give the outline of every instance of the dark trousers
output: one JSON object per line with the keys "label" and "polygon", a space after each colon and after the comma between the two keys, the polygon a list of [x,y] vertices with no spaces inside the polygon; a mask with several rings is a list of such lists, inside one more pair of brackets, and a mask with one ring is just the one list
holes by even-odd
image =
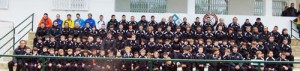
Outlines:
{"label": "dark trousers", "polygon": [[34,63],[29,63],[28,65],[24,65],[23,71],[37,71],[38,70],[37,67],[37,65],[36,67]]}
{"label": "dark trousers", "polygon": [[185,66],[187,67],[182,67],[182,71],[193,71],[193,70],[192,66],[188,65]]}
{"label": "dark trousers", "polygon": [[[17,66],[16,71],[21,71],[22,67],[23,67],[23,63],[21,61],[17,61]],[[10,61],[8,64],[9,71],[13,71],[13,67],[15,63],[16,62]]]}

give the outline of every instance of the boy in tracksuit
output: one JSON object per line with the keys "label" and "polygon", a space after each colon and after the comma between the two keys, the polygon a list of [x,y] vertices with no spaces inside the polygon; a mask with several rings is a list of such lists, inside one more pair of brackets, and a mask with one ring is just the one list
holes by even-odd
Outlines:
{"label": "boy in tracksuit", "polygon": [[[75,69],[75,60],[73,59],[65,59],[66,65],[66,70],[70,71],[74,71]],[[68,49],[67,51],[67,55],[64,56],[66,57],[73,57],[73,50],[72,49]]]}
{"label": "boy in tracksuit", "polygon": [[[177,67],[175,63],[171,61],[167,61],[163,63],[162,66],[162,70],[165,71],[177,71]],[[172,59],[169,57],[165,57],[167,58],[163,58],[166,59]]]}
{"label": "boy in tracksuit", "polygon": [[[28,70],[35,70],[36,69],[36,65],[37,61],[35,60],[33,59],[35,58],[23,58],[24,66],[23,70],[27,71]],[[23,54],[27,56],[31,56],[34,54],[31,53],[31,49],[30,48],[26,48],[25,52],[27,53]]]}
{"label": "boy in tracksuit", "polygon": [[[125,60],[122,65],[122,70],[120,71],[132,71],[131,66],[132,68],[132,61],[128,60]],[[129,46],[125,46],[125,52],[122,57],[123,58],[132,58],[133,56],[133,54],[131,52],[131,47]]]}
{"label": "boy in tracksuit", "polygon": [[[195,53],[194,54],[194,58],[197,59],[201,60],[202,59],[206,59],[207,56],[206,55],[204,52],[204,50],[203,46],[198,46],[197,52]],[[199,63],[195,63],[196,71],[204,71],[204,69],[206,65],[206,63],[202,62],[197,62]]]}
{"label": "boy in tracksuit", "polygon": [[[280,64],[278,65],[279,69],[279,71],[292,71],[292,69],[290,65],[291,64],[283,63],[285,64]],[[283,52],[280,54],[280,58],[276,61],[288,61],[290,60],[286,59],[286,54],[288,53]]]}
{"label": "boy in tracksuit", "polygon": [[[67,59],[63,59],[60,58],[56,59],[56,71],[66,70],[66,61],[65,60]],[[58,52],[58,57],[64,57],[64,55],[65,53],[63,49],[59,49]]]}
{"label": "boy in tracksuit", "polygon": [[[106,71],[114,71],[116,67],[117,64],[115,64],[115,60],[112,60],[110,59],[105,61],[106,66],[105,70],[106,68]],[[109,51],[107,56],[109,57],[107,58],[115,58],[114,53],[113,51]]]}
{"label": "boy in tracksuit", "polygon": [[[208,59],[215,60],[221,60],[221,56],[219,50],[220,49],[214,48],[212,52],[213,54],[210,55]],[[221,63],[219,62],[212,62],[208,64],[210,65],[208,69],[210,71],[219,71],[220,69],[220,67]]]}
{"label": "boy in tracksuit", "polygon": [[[162,65],[160,61],[154,61],[153,64],[153,71],[160,71],[160,69],[161,65]],[[153,54],[154,59],[161,59],[160,56],[160,55],[156,50]]]}
{"label": "boy in tracksuit", "polygon": [[[139,65],[140,64],[138,69],[136,70],[139,71],[147,71],[148,69],[148,62],[146,61],[139,61]],[[140,56],[137,58],[147,58],[145,59],[149,58],[146,56],[146,50],[142,49],[141,51],[140,49]]]}
{"label": "boy in tracksuit", "polygon": [[[231,60],[243,60],[244,59],[242,55],[242,53],[241,55],[238,51],[238,47],[236,44],[234,47],[233,45],[232,52],[230,55],[231,56]],[[232,69],[230,70],[239,71],[244,71],[244,69],[242,65],[244,64],[242,63],[236,63],[235,62],[231,63],[232,67],[231,66]]]}
{"label": "boy in tracksuit", "polygon": [[[265,66],[266,64],[265,70],[271,71],[275,71],[277,68],[278,67],[277,64],[271,63],[266,63]],[[269,51],[265,60],[266,61],[276,61],[276,58],[273,57],[273,52],[271,51]]]}
{"label": "boy in tracksuit", "polygon": [[[46,71],[55,71],[56,67],[55,64],[56,66],[56,61],[55,63],[56,59],[52,58],[48,58],[46,61]],[[55,53],[55,52],[54,48],[50,48],[49,51],[49,55],[46,56],[57,56]]]}
{"label": "boy in tracksuit", "polygon": [[[139,71],[141,63],[140,65],[140,61],[135,60],[133,61],[132,62],[133,71]],[[136,58],[139,58],[139,53],[138,52],[134,52],[134,56],[132,57]]]}
{"label": "boy in tracksuit", "polygon": [[[190,50],[192,48],[188,46],[184,46],[186,47],[183,47],[183,53],[181,55],[181,59],[193,59],[193,57]],[[192,71],[192,63],[190,62],[181,62],[181,66],[183,71]]]}

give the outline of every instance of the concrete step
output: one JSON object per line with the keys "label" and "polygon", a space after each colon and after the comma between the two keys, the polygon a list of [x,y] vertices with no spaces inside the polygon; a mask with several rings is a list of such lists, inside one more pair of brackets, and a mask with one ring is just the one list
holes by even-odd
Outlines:
{"label": "concrete step", "polygon": [[29,39],[28,41],[27,39],[27,46],[32,45],[33,45],[33,40]]}
{"label": "concrete step", "polygon": [[28,34],[28,39],[31,40],[33,40],[35,37],[35,33],[31,32]]}
{"label": "concrete step", "polygon": [[291,42],[291,46],[300,46],[300,41],[295,39],[292,39]]}

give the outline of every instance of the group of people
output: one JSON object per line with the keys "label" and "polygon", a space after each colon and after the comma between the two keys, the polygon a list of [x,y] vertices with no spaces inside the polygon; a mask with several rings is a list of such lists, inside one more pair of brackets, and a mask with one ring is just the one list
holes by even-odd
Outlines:
{"label": "group of people", "polygon": [[[151,16],[151,20],[147,22],[146,16],[142,15],[140,21],[135,21],[135,16],[131,16],[129,21],[126,20],[126,15],[122,15],[122,19],[119,21],[116,20],[115,15],[112,15],[110,20],[107,24],[103,19],[103,15],[98,16],[100,20],[96,22],[92,18],[92,13],[88,14],[89,19],[85,20],[80,18],[80,14],[76,14],[77,19],[74,22],[71,18],[71,14],[68,14],[66,20],[62,21],[58,14],[55,21],[51,21],[47,14],[45,13],[39,24],[34,41],[34,47],[30,48],[26,47],[26,41],[21,41],[19,47],[14,51],[14,55],[45,56],[70,57],[123,58],[135,58],[158,59],[190,59],[213,60],[249,60],[272,61],[294,61],[290,44],[291,42],[291,38],[286,28],[279,32],[278,30],[278,26],[274,26],[272,31],[261,22],[262,18],[257,18],[255,23],[253,25],[247,18],[244,24],[240,25],[237,17],[232,18],[232,23],[226,26],[223,18],[213,23],[212,23],[210,17],[205,17],[201,23],[199,16],[195,18],[195,22],[191,23],[187,22],[187,18],[183,17],[183,22],[178,25],[173,21],[173,17],[171,15],[168,19],[162,18],[160,22],[155,21],[155,16]],[[46,58],[46,71],[118,71],[149,71],[149,61],[121,60],[76,59],[62,59]],[[182,71],[192,71],[194,67],[198,71],[203,71],[207,66],[209,71],[255,71],[259,70],[258,64],[254,63],[219,62],[183,62],[161,61],[154,61],[153,71],[176,71],[178,67],[182,67]],[[37,58],[25,58],[15,57],[8,65],[10,71],[12,71],[13,66],[17,66],[17,71],[24,70],[33,71],[37,71],[41,69],[41,59]],[[261,65],[260,70],[269,71],[292,71],[293,64],[280,64],[266,63]]]}
{"label": "group of people", "polygon": [[[293,3],[290,4],[290,7],[289,6],[285,6],[285,9],[282,12],[281,16],[290,16],[290,17],[296,17],[298,13],[299,14],[300,13],[300,10],[298,10],[298,12],[297,12],[297,9],[295,8],[295,4]],[[300,4],[299,4],[299,7],[300,7]],[[299,9],[300,9],[300,8]]]}

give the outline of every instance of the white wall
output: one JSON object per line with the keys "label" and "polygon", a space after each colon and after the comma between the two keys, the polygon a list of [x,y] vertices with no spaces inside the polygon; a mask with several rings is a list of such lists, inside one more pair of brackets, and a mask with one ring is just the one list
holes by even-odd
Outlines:
{"label": "white wall", "polygon": [[[85,18],[87,17],[87,13],[91,13],[93,14],[93,18],[97,21],[100,14],[104,15],[104,20],[108,21],[111,15],[113,14],[117,15],[117,19],[120,20],[122,14],[128,15],[127,16],[128,21],[131,15],[132,16],[136,16],[137,21],[139,19],[141,15],[146,15],[147,19],[149,20],[151,15],[155,15],[156,16],[156,20],[159,21],[163,17],[167,17],[173,15],[173,13],[134,13],[120,12],[116,12],[114,11],[115,5],[114,6],[115,0],[89,0],[89,5],[90,3],[89,10],[87,11],[53,11],[51,7],[51,0],[10,0],[9,9],[5,10],[0,10],[0,20],[3,20],[12,21],[16,24],[20,23],[23,20],[32,13],[35,13],[34,23],[36,27],[43,14],[44,13],[48,13],[50,17],[53,21],[55,19],[55,15],[57,14],[61,14],[61,16],[64,20],[66,18],[66,14],[70,13],[71,14],[72,14],[73,19],[75,19],[75,15],[76,13],[80,13],[84,19]],[[241,24],[243,23],[245,19],[250,19],[252,23],[254,22],[257,17],[261,17],[263,22],[266,26],[270,27],[269,30],[272,30],[273,26],[278,25],[280,30],[283,28],[291,28],[289,20],[295,19],[292,17],[274,17],[269,15],[267,16],[253,16],[233,15],[218,15],[220,18],[224,18],[226,23],[229,24],[234,16],[239,18],[239,23]],[[186,14],[181,13],[177,14],[180,18],[185,17],[187,17],[189,22],[192,23],[196,16],[202,18],[204,14],[193,14],[195,9],[194,8],[196,7],[193,7],[195,1],[193,0],[189,0],[188,3],[188,13]],[[273,3],[265,3],[269,5]],[[272,13],[272,11],[268,11],[268,13]],[[0,25],[2,25],[1,22]],[[26,39],[28,38],[23,38]]]}

